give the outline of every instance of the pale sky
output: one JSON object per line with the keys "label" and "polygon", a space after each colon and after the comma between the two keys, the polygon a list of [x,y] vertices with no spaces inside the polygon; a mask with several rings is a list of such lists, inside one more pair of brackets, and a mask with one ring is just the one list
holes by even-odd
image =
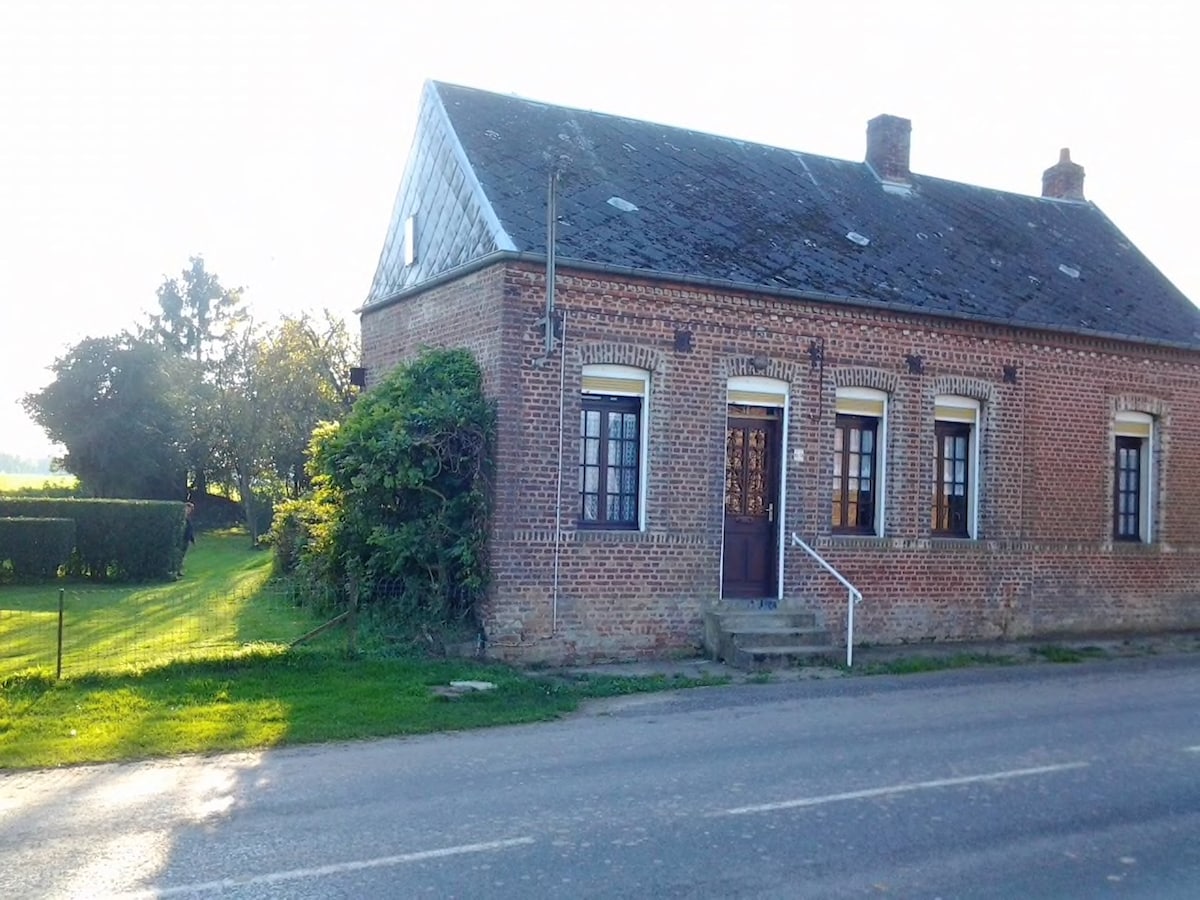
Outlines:
{"label": "pale sky", "polygon": [[512,0],[502,3],[455,0],[0,0],[0,451],[39,456],[51,447],[16,402],[49,381],[48,365],[79,339],[129,329],[155,307],[155,288],[199,253],[228,286],[243,286],[256,318],[328,307],[350,317],[370,285],[411,139],[422,83],[431,78],[853,160],[863,159],[866,121],[883,111],[913,119],[912,170],[1025,194],[1040,194],[1041,174],[1066,146],[1087,172],[1085,192],[1185,294],[1200,301],[1200,254],[1191,246],[1200,202],[1200,129],[1195,118],[1200,71],[1195,14],[1185,1],[1009,0],[1005,3],[608,0]]}

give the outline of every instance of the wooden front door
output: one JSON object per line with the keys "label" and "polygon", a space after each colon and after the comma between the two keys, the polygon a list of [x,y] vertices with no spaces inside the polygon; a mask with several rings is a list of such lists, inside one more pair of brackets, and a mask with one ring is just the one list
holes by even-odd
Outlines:
{"label": "wooden front door", "polygon": [[779,473],[781,410],[762,407],[730,405],[727,424],[725,477],[725,515],[721,596],[729,598],[775,599],[777,595],[778,514],[780,510]]}

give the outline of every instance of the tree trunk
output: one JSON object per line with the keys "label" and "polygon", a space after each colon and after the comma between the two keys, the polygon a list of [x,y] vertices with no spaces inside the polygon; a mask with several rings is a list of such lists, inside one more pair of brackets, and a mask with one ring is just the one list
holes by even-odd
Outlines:
{"label": "tree trunk", "polygon": [[257,547],[258,541],[257,523],[253,505],[253,497],[249,478],[240,468],[237,477],[239,494],[240,494],[247,526],[250,535],[252,548]]}
{"label": "tree trunk", "polygon": [[201,497],[207,494],[207,473],[201,469],[199,469],[195,472],[191,490],[192,496]]}

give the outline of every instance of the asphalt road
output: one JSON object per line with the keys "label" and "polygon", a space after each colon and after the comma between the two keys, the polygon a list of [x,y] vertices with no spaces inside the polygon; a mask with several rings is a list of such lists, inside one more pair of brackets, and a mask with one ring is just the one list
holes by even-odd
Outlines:
{"label": "asphalt road", "polygon": [[13,774],[0,778],[0,897],[21,897],[863,897],[1200,897],[1200,658],[1192,657],[709,688],[604,702],[565,722],[470,733],[152,763]]}

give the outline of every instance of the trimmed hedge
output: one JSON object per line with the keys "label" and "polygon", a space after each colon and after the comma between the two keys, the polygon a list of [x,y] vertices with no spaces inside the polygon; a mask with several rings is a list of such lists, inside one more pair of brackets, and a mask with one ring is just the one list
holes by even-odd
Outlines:
{"label": "trimmed hedge", "polygon": [[0,566],[8,562],[13,576],[19,579],[47,579],[56,577],[59,567],[67,565],[75,544],[75,521],[67,518],[0,518]]}
{"label": "trimmed hedge", "polygon": [[0,497],[0,517],[39,518],[69,518],[75,521],[75,547],[67,567],[67,575],[98,580],[153,580],[171,577],[180,570],[184,551],[185,506],[182,502],[159,501]]}

